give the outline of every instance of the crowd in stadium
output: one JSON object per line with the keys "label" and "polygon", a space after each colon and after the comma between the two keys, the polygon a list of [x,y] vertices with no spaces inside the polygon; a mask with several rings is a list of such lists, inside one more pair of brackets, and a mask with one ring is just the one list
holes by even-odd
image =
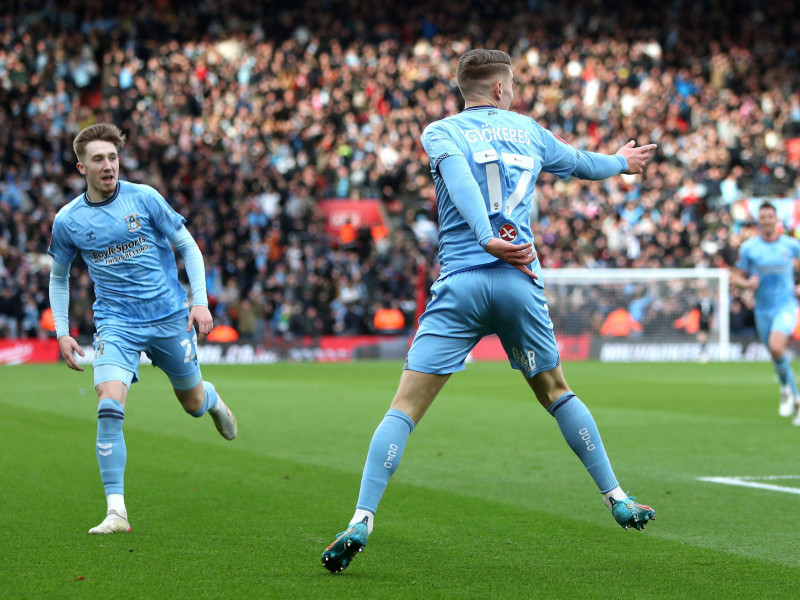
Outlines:
{"label": "crowd in stadium", "polygon": [[[458,111],[463,102],[454,84],[456,58],[470,46],[494,47],[508,51],[515,59],[516,98],[512,109],[530,115],[577,148],[612,153],[629,140],[659,143],[658,158],[642,177],[621,176],[597,183],[543,175],[537,186],[538,209],[532,220],[543,267],[726,267],[734,264],[739,245],[754,229],[733,219],[730,205],[742,196],[800,196],[799,163],[786,141],[800,137],[800,92],[794,84],[800,61],[800,36],[791,30],[793,2],[733,2],[734,9],[714,3],[552,2],[426,4],[313,0],[290,6],[277,2],[119,2],[28,2],[0,10],[0,337],[44,335],[39,320],[47,306],[49,228],[58,209],[86,188],[75,167],[72,140],[80,128],[97,121],[116,122],[129,136],[121,161],[121,178],[152,185],[181,213],[203,252],[216,322],[232,324],[246,340],[376,332],[374,316],[382,307],[402,310],[405,329],[413,326],[417,263],[429,265],[429,279],[436,276],[435,200],[431,176],[419,139],[425,124]],[[380,198],[390,218],[389,234],[364,229],[348,240],[327,236],[317,201],[330,198]],[[71,317],[74,330],[85,339],[93,332],[90,279],[77,258],[71,276]],[[746,328],[748,297],[737,299],[733,324]]]}

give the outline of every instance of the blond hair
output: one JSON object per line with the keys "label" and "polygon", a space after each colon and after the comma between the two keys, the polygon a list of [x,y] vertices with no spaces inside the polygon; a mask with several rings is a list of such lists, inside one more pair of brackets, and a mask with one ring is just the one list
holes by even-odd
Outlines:
{"label": "blond hair", "polygon": [[79,161],[83,160],[87,144],[93,141],[105,141],[113,143],[119,153],[125,143],[126,137],[117,126],[109,123],[99,123],[85,128],[78,133],[73,142],[73,149]]}
{"label": "blond hair", "polygon": [[511,57],[505,52],[497,50],[473,49],[464,53],[458,61],[456,74],[458,86],[463,96],[471,95],[482,88],[487,84],[493,83],[496,79],[509,73],[511,69]]}

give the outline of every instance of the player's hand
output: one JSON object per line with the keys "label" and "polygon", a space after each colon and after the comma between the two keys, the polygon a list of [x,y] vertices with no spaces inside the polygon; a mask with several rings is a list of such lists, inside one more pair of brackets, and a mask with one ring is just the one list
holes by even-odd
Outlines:
{"label": "player's hand", "polygon": [[646,164],[651,160],[655,153],[657,146],[656,144],[650,144],[639,147],[635,147],[635,141],[632,140],[618,150],[617,154],[623,156],[628,161],[628,168],[624,173],[631,175],[642,173]]}
{"label": "player's hand", "polygon": [[73,353],[77,352],[79,356],[84,357],[85,354],[75,339],[68,335],[63,335],[58,339],[61,355],[69,368],[78,371],[85,371],[77,362]]}
{"label": "player's hand", "polygon": [[187,326],[187,332],[191,330],[196,322],[197,325],[198,333],[198,340],[202,340],[211,330],[213,327],[213,319],[207,306],[196,305],[191,308]]}
{"label": "player's hand", "polygon": [[760,280],[757,274],[753,274],[745,280],[746,288],[751,290],[755,290],[759,287]]}
{"label": "player's hand", "polygon": [[539,277],[526,266],[537,260],[537,253],[532,250],[532,243],[528,243],[517,245],[505,241],[498,238],[493,238],[486,244],[485,251],[491,255],[513,266],[535,280]]}

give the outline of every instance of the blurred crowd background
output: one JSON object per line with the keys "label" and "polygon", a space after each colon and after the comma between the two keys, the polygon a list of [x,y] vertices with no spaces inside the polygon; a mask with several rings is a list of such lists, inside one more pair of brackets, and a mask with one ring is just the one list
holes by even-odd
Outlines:
{"label": "blurred crowd background", "polygon": [[[436,276],[436,204],[429,166],[418,139],[425,124],[457,112],[464,103],[454,84],[457,57],[469,47],[497,47],[513,55],[517,86],[513,110],[530,115],[577,148],[613,153],[629,140],[659,143],[659,155],[643,177],[616,177],[599,183],[542,176],[537,186],[533,226],[544,267],[728,267],[734,263],[740,243],[755,232],[751,221],[733,218],[730,208],[741,197],[800,197],[800,20],[793,0],[664,2],[648,5],[628,0],[596,0],[433,3],[362,0],[296,2],[181,0],[133,1],[4,1],[0,17],[0,336],[41,336],[41,315],[48,305],[50,227],[58,209],[86,188],[76,169],[71,140],[80,129],[97,121],[116,122],[129,136],[121,161],[121,178],[152,185],[184,216],[205,257],[208,290],[216,322],[233,326],[245,340],[264,341],[330,334],[361,334],[383,330],[378,311],[393,310],[388,329],[413,329],[418,264],[426,265],[428,282]],[[323,198],[379,198],[389,218],[388,230],[357,230],[346,238],[327,235],[318,203]],[[80,257],[75,259],[71,279],[71,324],[85,341],[92,332],[92,286]],[[752,298],[735,296],[731,327],[747,329]]]}

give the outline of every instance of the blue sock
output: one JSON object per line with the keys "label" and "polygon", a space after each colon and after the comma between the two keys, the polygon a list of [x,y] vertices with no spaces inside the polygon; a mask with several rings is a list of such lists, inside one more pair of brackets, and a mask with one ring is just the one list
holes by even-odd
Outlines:
{"label": "blue sock", "polygon": [[574,393],[568,392],[559,398],[548,410],[555,418],[567,443],[579,458],[599,488],[601,493],[605,493],[614,489],[619,485],[612,469],[595,422],[589,410]]}
{"label": "blue sock", "polygon": [[113,494],[124,494],[124,472],[126,461],[126,448],[122,430],[125,412],[123,407],[118,401],[108,398],[102,398],[98,406],[98,422],[96,451],[100,472],[106,495]]}
{"label": "blue sock", "polygon": [[361,486],[356,508],[366,510],[375,513],[389,480],[397,469],[408,438],[414,427],[414,422],[410,417],[401,411],[394,409],[390,409],[374,433],[369,449],[362,477]]}
{"label": "blue sock", "polygon": [[788,385],[794,394],[798,396],[798,389],[794,373],[789,360],[785,354],[778,360],[773,359],[774,367],[782,386]]}
{"label": "blue sock", "polygon": [[205,389],[204,403],[199,410],[194,412],[190,413],[193,417],[200,417],[205,414],[209,410],[211,410],[216,407],[219,398],[214,386],[209,382],[203,381],[203,385]]}

